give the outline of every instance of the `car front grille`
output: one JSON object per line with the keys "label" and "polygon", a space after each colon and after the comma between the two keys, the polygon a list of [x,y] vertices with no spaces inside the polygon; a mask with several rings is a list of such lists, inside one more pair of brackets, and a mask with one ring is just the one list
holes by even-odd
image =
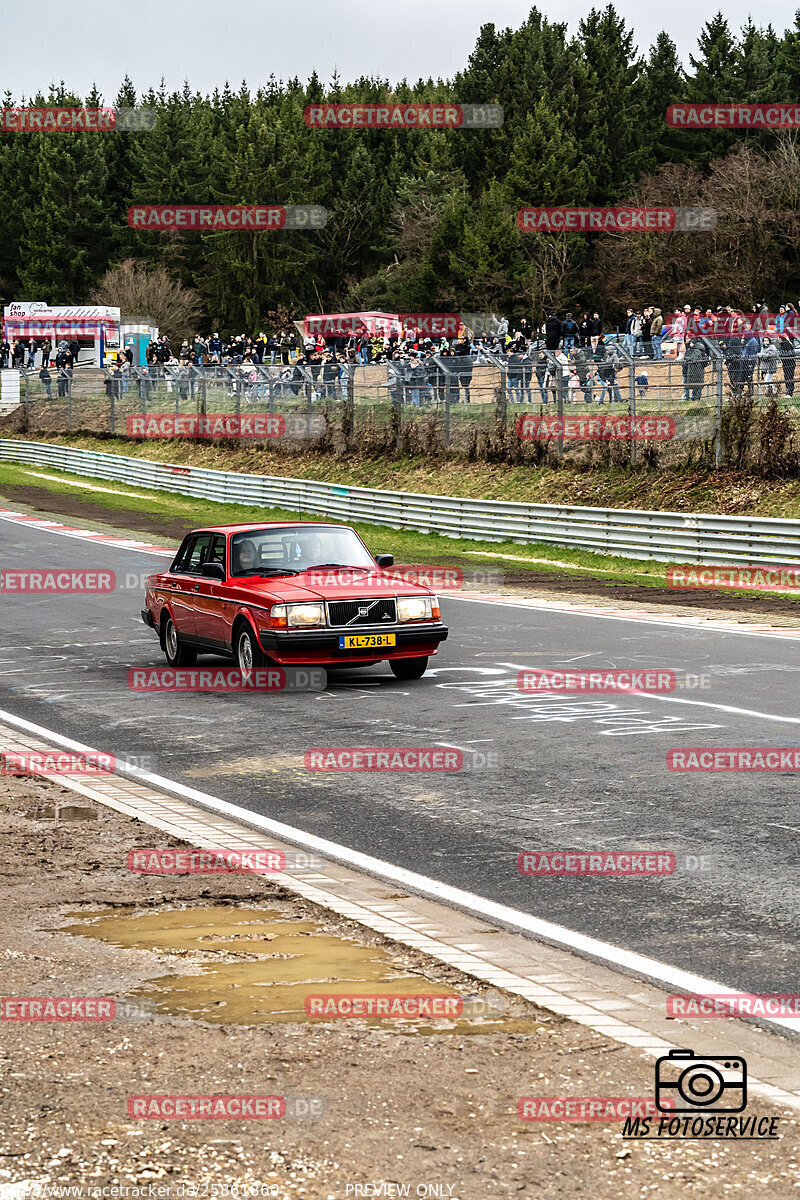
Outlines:
{"label": "car front grille", "polygon": [[394,598],[366,599],[328,602],[329,624],[333,627],[352,627],[362,625],[387,625],[396,623],[396,603]]}

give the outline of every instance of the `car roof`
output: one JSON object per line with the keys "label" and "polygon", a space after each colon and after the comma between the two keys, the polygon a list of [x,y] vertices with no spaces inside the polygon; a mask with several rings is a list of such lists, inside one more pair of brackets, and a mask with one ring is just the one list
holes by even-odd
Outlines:
{"label": "car roof", "polygon": [[191,530],[189,534],[209,532],[228,534],[259,530],[267,528],[302,528],[308,526],[323,526],[343,528],[349,528],[349,526],[343,526],[339,523],[319,521],[266,521],[262,522],[219,526],[204,526]]}

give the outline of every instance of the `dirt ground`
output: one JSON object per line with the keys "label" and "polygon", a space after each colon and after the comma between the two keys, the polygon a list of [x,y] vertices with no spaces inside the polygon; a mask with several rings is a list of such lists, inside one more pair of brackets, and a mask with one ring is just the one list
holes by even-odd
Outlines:
{"label": "dirt ground", "polygon": [[[385,958],[393,972],[466,995],[486,992],[484,986],[296,899],[264,877],[241,875],[130,875],[125,866],[127,850],[171,842],[141,823],[82,801],[81,821],[52,816],[56,802],[75,798],[54,781],[0,775],[0,902],[4,996],[109,996],[141,1003],[140,1015],[103,1022],[3,1021],[0,1065],[0,1195],[10,1200],[32,1194],[22,1181],[80,1187],[88,1198],[94,1186],[165,1189],[117,1194],[174,1196],[236,1193],[249,1186],[280,1197],[330,1200],[361,1195],[396,1195],[391,1183],[413,1195],[473,1200],[518,1193],[540,1200],[661,1196],[711,1200],[738,1195],[773,1200],[796,1194],[798,1122],[781,1113],[779,1141],[761,1142],[622,1140],[622,1123],[521,1122],[515,1112],[522,1096],[653,1096],[652,1060],[512,997],[493,1032],[471,1025],[289,1020],[226,1023],[194,976],[246,961],[257,976],[259,959],[240,938],[148,949],[74,931],[91,929],[96,914],[145,917],[181,910],[170,924],[177,929],[206,912],[260,910],[294,926],[314,950],[314,938],[337,938],[344,958],[357,945]],[[325,1116],[275,1120],[143,1120],[127,1116],[127,1099],[134,1094],[289,1094],[325,1100]],[[194,1016],[169,1010],[158,987],[175,978],[194,987]],[[311,981],[319,991],[334,972],[330,966]],[[747,1114],[776,1111],[751,1101]]]}
{"label": "dirt ground", "polygon": [[[641,586],[616,582],[589,572],[573,575],[556,570],[530,571],[501,560],[505,590],[528,596],[540,596],[576,602],[591,601],[614,605],[628,603],[669,606],[672,611],[687,613],[701,611],[706,615],[735,615],[756,622],[768,617],[777,624],[796,625],[800,619],[800,603],[794,597],[757,594],[733,594],[721,591],[699,590],[677,592],[673,589]],[[9,501],[49,514],[57,508],[59,517],[72,517],[78,520],[173,541],[177,544],[195,525],[185,519],[140,512],[111,509],[82,495],[54,495],[50,490],[34,485],[13,485],[3,484],[3,496]],[[494,567],[493,560],[469,556],[448,555],[437,558],[437,565],[460,567],[467,578]]]}

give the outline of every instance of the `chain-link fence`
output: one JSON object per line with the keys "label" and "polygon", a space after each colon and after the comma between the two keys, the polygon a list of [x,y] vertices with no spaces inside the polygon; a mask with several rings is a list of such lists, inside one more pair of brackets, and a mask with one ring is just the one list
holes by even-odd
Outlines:
{"label": "chain-link fence", "polygon": [[[778,411],[784,440],[797,435],[800,422],[800,343],[785,339],[776,346],[766,340],[750,355],[725,340],[694,339],[681,359],[633,357],[622,336],[596,348],[573,348],[569,353],[545,349],[499,356],[484,350],[472,358],[441,354],[365,365],[335,361],[213,366],[160,365],[146,368],[20,370],[20,407],[2,421],[27,432],[82,432],[129,436],[163,437],[163,426],[143,427],[140,418],[231,415],[238,417],[316,417],[305,425],[309,441],[334,449],[436,453],[446,449],[479,457],[513,448],[518,461],[540,461],[544,454],[582,463],[613,454],[615,461],[637,461],[641,454],[667,465],[687,460],[742,461],[744,443],[759,442],[759,414]],[[175,436],[192,436],[193,427],[177,424]],[[730,449],[735,425],[736,453]]]}

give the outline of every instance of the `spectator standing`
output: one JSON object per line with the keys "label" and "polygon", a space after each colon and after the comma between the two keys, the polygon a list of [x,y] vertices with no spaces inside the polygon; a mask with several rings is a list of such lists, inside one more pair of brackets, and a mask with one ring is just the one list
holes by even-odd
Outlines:
{"label": "spectator standing", "polygon": [[759,341],[752,329],[748,327],[744,332],[741,363],[741,381],[742,389],[747,388],[748,397],[753,395],[753,377],[758,358],[760,347]]}
{"label": "spectator standing", "polygon": [[633,342],[632,357],[640,357],[643,353],[643,343],[642,338],[644,326],[643,317],[641,311],[637,310],[633,315],[630,325],[630,332]]}
{"label": "spectator standing", "polygon": [[591,318],[590,335],[590,340],[592,349],[596,355],[603,332],[603,324],[599,313],[594,311]]}
{"label": "spectator standing", "polygon": [[780,337],[778,343],[778,349],[784,380],[784,388],[786,397],[793,397],[794,393],[795,368],[796,356],[796,342],[789,332],[783,332]]}
{"label": "spectator standing", "polygon": [[759,363],[762,377],[766,385],[766,396],[777,396],[777,389],[773,381],[777,372],[778,364],[778,351],[771,338],[764,338],[762,347],[758,354]]}
{"label": "spectator standing", "polygon": [[457,373],[459,385],[464,390],[465,396],[464,403],[469,404],[471,400],[470,390],[473,371],[473,365],[471,355],[471,346],[468,331],[464,330],[464,335],[456,344],[454,348],[454,356],[456,360],[454,367]]}
{"label": "spectator standing", "polygon": [[527,350],[522,350],[521,355],[522,387],[521,390],[521,402],[532,403],[531,388],[531,383],[533,371],[533,363],[530,354]]}
{"label": "spectator standing", "polygon": [[735,398],[741,397],[743,384],[742,358],[743,352],[743,338],[738,333],[721,339],[721,346],[729,378],[732,393]]}
{"label": "spectator standing", "polygon": [[51,374],[47,368],[47,363],[44,361],[39,373],[39,378],[46,392],[46,399],[52,399]]}
{"label": "spectator standing", "polygon": [[606,356],[597,369],[598,378],[602,381],[603,385],[598,403],[603,404],[606,393],[608,393],[610,404],[615,399],[622,404],[621,392],[617,382],[616,373],[619,366],[622,361],[622,356],[614,344],[608,347]]}
{"label": "spectator standing", "polygon": [[548,317],[545,323],[545,345],[547,350],[556,351],[559,349],[561,339],[562,323],[559,317],[555,313],[551,313]]}
{"label": "spectator standing", "polygon": [[705,354],[703,345],[699,339],[693,339],[688,343],[683,362],[683,367],[685,398],[698,405],[701,403],[705,376],[705,371],[708,360]]}
{"label": "spectator standing", "polygon": [[625,336],[625,344],[629,355],[634,356],[635,338],[632,332],[632,327],[635,315],[634,311],[628,307],[626,315]]}
{"label": "spectator standing", "polygon": [[548,401],[549,369],[549,361],[544,351],[539,353],[535,367],[535,373],[542,403],[547,405]]}
{"label": "spectator standing", "polygon": [[682,311],[676,315],[673,325],[672,333],[676,346],[676,360],[683,360],[686,349],[686,338],[688,321],[691,313],[691,309],[689,305],[685,305]]}
{"label": "spectator standing", "polygon": [[577,324],[574,320],[571,313],[567,313],[564,321],[561,327],[561,334],[563,342],[563,348],[566,354],[569,354],[575,345],[576,340],[579,334],[579,329]]}
{"label": "spectator standing", "polygon": [[579,403],[579,395],[581,384],[576,368],[574,366],[570,371],[568,379],[568,394],[570,403],[574,405]]}
{"label": "spectator standing", "polygon": [[651,330],[652,316],[653,310],[649,307],[644,310],[642,317],[642,350],[643,356],[649,359],[652,358],[652,341]]}
{"label": "spectator standing", "polygon": [[290,354],[292,347],[292,340],[288,330],[283,333],[280,342],[280,346],[281,360],[282,364],[287,365],[290,363]]}
{"label": "spectator standing", "polygon": [[650,329],[652,348],[652,356],[655,361],[659,361],[663,359],[662,345],[664,322],[661,308],[656,307],[651,310],[652,313]]}
{"label": "spectator standing", "polygon": [[592,323],[588,313],[584,312],[581,320],[579,324],[579,346],[586,347],[590,345],[591,337],[591,327]]}
{"label": "spectator standing", "polygon": [[522,403],[522,355],[516,350],[508,356],[507,377],[508,388],[510,395],[511,403]]}
{"label": "spectator standing", "polygon": [[573,351],[574,366],[578,376],[579,382],[584,394],[584,398],[587,403],[591,402],[591,385],[589,380],[592,363],[592,358],[590,350],[586,347],[579,347]]}

